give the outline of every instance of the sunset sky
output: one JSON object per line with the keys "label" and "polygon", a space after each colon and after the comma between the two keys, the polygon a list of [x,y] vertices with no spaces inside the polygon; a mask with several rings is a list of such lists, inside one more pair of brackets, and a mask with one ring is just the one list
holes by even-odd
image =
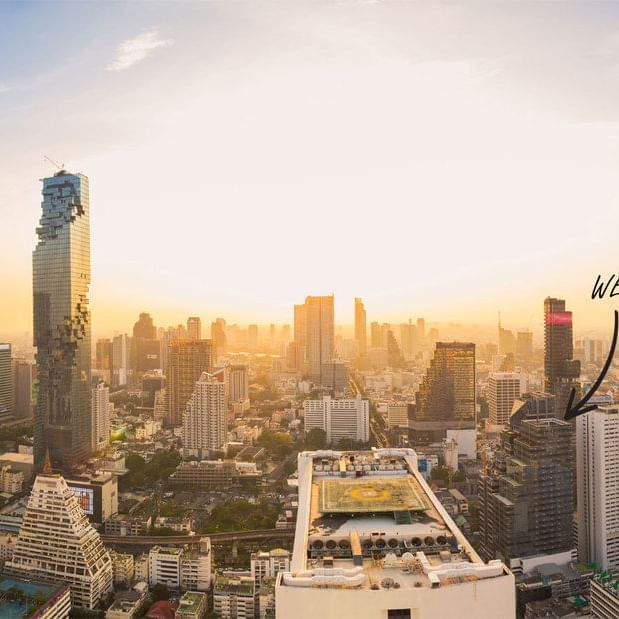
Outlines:
{"label": "sunset sky", "polygon": [[423,315],[435,320],[493,323],[500,308],[507,326],[538,328],[545,295],[564,297],[575,314],[575,328],[610,331],[613,300],[590,301],[596,274],[619,271],[619,3],[426,3],[374,1],[200,3],[0,2],[0,334],[31,330],[31,257],[40,210],[40,179],[56,171],[44,154],[90,176],[92,253],[91,309],[96,333],[130,329],[140,310],[150,311],[158,325],[176,324],[191,314],[243,322],[292,322],[291,306],[310,294],[335,294],[337,321],[352,322],[353,296],[363,296],[370,320],[402,320]]}

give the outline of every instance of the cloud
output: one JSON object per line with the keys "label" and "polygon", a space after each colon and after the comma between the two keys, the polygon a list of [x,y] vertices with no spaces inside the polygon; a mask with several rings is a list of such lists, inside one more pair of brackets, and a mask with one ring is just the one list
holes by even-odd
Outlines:
{"label": "cloud", "polygon": [[12,89],[11,87],[5,84],[1,83],[0,84],[0,94],[2,94],[11,91]]}
{"label": "cloud", "polygon": [[105,69],[109,71],[121,71],[126,69],[143,60],[152,53],[155,49],[168,46],[172,44],[172,40],[165,40],[160,38],[158,28],[151,28],[151,29],[141,33],[134,37],[123,42],[118,46],[114,60]]}

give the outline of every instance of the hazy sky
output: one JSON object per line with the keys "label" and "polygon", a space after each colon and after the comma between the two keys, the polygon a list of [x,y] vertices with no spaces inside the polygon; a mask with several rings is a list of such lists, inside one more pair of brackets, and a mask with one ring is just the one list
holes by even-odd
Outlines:
{"label": "hazy sky", "polygon": [[312,2],[2,2],[0,11],[0,332],[31,329],[31,257],[40,208],[40,179],[56,170],[42,159],[45,154],[90,177],[92,217],[92,309],[95,331],[130,328],[140,310],[151,311],[158,325],[177,323],[190,314],[246,322],[291,321],[291,306],[308,294],[335,293],[338,321],[351,321],[353,296],[363,296],[370,319],[397,320],[424,315],[439,320],[493,322],[500,308],[507,326],[536,328],[541,322],[543,296],[566,296],[578,327],[611,331],[611,302],[589,300],[596,273],[618,271],[619,180],[619,3],[512,3]]}

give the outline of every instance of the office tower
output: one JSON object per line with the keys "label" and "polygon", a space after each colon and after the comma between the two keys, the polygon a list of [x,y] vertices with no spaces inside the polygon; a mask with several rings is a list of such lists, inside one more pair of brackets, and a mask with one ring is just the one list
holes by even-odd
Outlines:
{"label": "office tower", "polygon": [[417,328],[409,318],[409,322],[400,324],[400,334],[401,352],[405,359],[410,360],[414,358],[418,344]]}
{"label": "office tower", "polygon": [[160,351],[160,346],[159,342],[156,338],[157,330],[153,323],[151,316],[147,313],[141,313],[138,320],[135,324],[133,330],[133,337],[131,341],[131,366],[133,373],[132,377],[133,382],[138,381],[140,373],[151,370],[161,368]]}
{"label": "office tower", "polygon": [[369,425],[369,400],[363,400],[359,394],[355,399],[334,399],[325,395],[322,400],[307,400],[303,401],[304,411],[304,420],[306,433],[315,428],[322,429],[326,434],[327,443],[335,445],[342,439],[350,439],[368,443],[370,430]]}
{"label": "office tower", "polygon": [[295,347],[295,363],[294,368],[299,371],[304,371],[305,367],[307,335],[307,312],[305,304],[294,304],[294,323],[293,327],[294,331],[293,335]]}
{"label": "office tower", "polygon": [[300,619],[339,619],[351,617],[358,619],[441,619],[455,617],[462,619],[512,619],[516,616],[515,577],[500,560],[484,563],[429,487],[419,470],[417,454],[411,449],[390,448],[342,453],[325,451],[300,453],[298,457],[298,479],[299,505],[290,570],[279,574],[275,584],[276,617]]}
{"label": "office tower", "polygon": [[166,390],[168,401],[168,408],[167,423],[171,425],[179,425],[182,421],[187,404],[195,388],[195,384],[200,378],[203,372],[212,372],[216,356],[212,340],[175,340],[170,343],[168,351],[168,369]]}
{"label": "office tower", "polygon": [[361,298],[355,298],[354,302],[355,334],[355,339],[357,343],[360,356],[364,356],[367,351],[367,319],[365,307]]}
{"label": "office tower", "polygon": [[553,417],[526,418],[524,407],[519,414],[511,416],[509,427],[500,435],[500,447],[486,464],[480,475],[478,496],[480,501],[480,550],[484,558],[499,558],[518,570],[522,558],[538,555],[572,552],[574,548],[572,529],[574,497],[574,465],[573,434],[571,424]]}
{"label": "office tower", "polygon": [[417,321],[416,330],[417,336],[421,345],[423,345],[426,336],[425,329],[425,319],[423,318],[418,318]]}
{"label": "office tower", "polygon": [[91,330],[88,293],[90,281],[90,239],[88,178],[80,174],[74,175],[62,170],[50,178],[43,179],[43,197],[40,224],[36,231],[38,239],[33,255],[33,294],[34,344],[36,348],[37,377],[39,382],[37,406],[34,421],[34,459],[36,471],[41,469],[47,449],[54,465],[63,468],[69,468],[89,457],[91,441]]}
{"label": "office tower", "polygon": [[109,442],[110,430],[110,411],[109,388],[102,382],[100,382],[92,387],[92,442],[91,449],[94,451],[104,448]]}
{"label": "office tower", "polygon": [[215,322],[211,323],[211,338],[213,342],[215,349],[217,355],[221,354],[225,351],[227,342],[226,339],[226,321],[222,318],[216,318]]}
{"label": "office tower", "polygon": [[556,395],[558,399],[557,404],[558,410],[564,411],[574,382],[580,376],[580,365],[578,361],[573,359],[572,318],[572,312],[566,311],[564,300],[547,297],[544,302],[544,353],[545,391]]}
{"label": "office tower", "polygon": [[576,454],[578,523],[578,552],[579,560],[585,562],[594,562],[602,569],[619,569],[619,408],[615,406],[602,406],[595,410],[576,418]]}
{"label": "office tower", "polygon": [[305,301],[306,327],[306,358],[308,366],[308,377],[318,385],[322,385],[322,364],[331,362],[335,355],[334,320],[334,296],[308,296]]}
{"label": "office tower", "polygon": [[187,339],[197,340],[201,340],[201,319],[198,317],[189,317],[187,320]]}
{"label": "office tower", "polygon": [[231,365],[228,369],[228,397],[230,402],[241,402],[247,400],[249,397],[249,376],[248,367],[245,365],[236,364],[238,365]]}
{"label": "office tower", "polygon": [[13,413],[16,418],[28,418],[32,416],[33,398],[32,394],[33,386],[33,364],[29,361],[22,359],[13,359],[12,364],[13,395],[14,403]]}
{"label": "office tower", "polygon": [[96,341],[95,355],[96,369],[110,371],[112,367],[113,345],[109,339],[100,339]]}
{"label": "office tower", "polygon": [[529,331],[523,331],[521,332],[517,332],[516,341],[516,350],[515,359],[517,364],[525,369],[530,368],[533,362],[533,334]]}
{"label": "office tower", "polygon": [[391,329],[391,325],[387,323],[381,324],[377,322],[372,322],[370,326],[370,338],[371,348],[387,348],[388,344],[388,334]]}
{"label": "office tower", "polygon": [[129,336],[126,334],[113,337],[112,346],[112,386],[119,386],[126,385],[128,381],[131,344]]}
{"label": "office tower", "polygon": [[516,340],[512,331],[503,328],[501,324],[500,314],[499,312],[498,331],[498,351],[500,355],[514,354],[516,350]]}
{"label": "office tower", "polygon": [[519,373],[509,372],[496,372],[489,375],[487,399],[489,407],[489,423],[494,427],[508,424],[514,401],[520,397],[521,391],[521,382],[522,378]]}
{"label": "office tower", "polygon": [[343,393],[349,385],[349,377],[347,365],[340,359],[335,359],[330,363],[324,363],[322,366],[322,386],[335,392],[336,394]]}
{"label": "office tower", "polygon": [[449,342],[437,342],[434,356],[421,384],[416,396],[416,411],[415,418],[419,420],[440,421],[462,421],[474,424],[475,418],[475,344],[471,343]]}
{"label": "office tower", "polygon": [[297,342],[293,341],[289,342],[286,348],[286,362],[287,368],[293,370],[302,371],[303,365],[303,349]]}
{"label": "office tower", "polygon": [[7,414],[13,414],[14,403],[12,373],[11,350],[11,345],[7,343],[0,343],[0,413]]}
{"label": "office tower", "polygon": [[408,411],[409,405],[405,402],[392,402],[388,404],[387,411],[387,428],[392,429],[397,427],[404,428],[408,428]]}
{"label": "office tower", "polygon": [[530,419],[552,417],[563,418],[562,414],[557,414],[556,405],[556,396],[543,392],[529,392],[522,395],[514,401],[511,413],[509,418],[515,421],[526,419]]}
{"label": "office tower", "polygon": [[173,341],[186,338],[179,336],[179,330],[174,327],[168,327],[168,329],[163,331],[159,340],[160,348],[161,367],[163,374],[167,376],[168,372],[169,362],[168,355],[170,343]]}
{"label": "office tower", "polygon": [[71,588],[71,601],[73,607],[93,609],[112,590],[112,563],[108,552],[102,544],[99,534],[89,522],[88,518],[81,508],[78,499],[63,477],[52,473],[46,463],[42,473],[36,477],[16,544],[12,559],[5,564],[5,572],[22,577],[64,582]]}
{"label": "office tower", "polygon": [[227,439],[227,419],[226,388],[222,373],[219,377],[204,371],[195,383],[193,392],[190,397],[182,417],[183,429],[183,451],[185,456],[193,455],[202,458],[210,457],[213,451],[225,450]]}

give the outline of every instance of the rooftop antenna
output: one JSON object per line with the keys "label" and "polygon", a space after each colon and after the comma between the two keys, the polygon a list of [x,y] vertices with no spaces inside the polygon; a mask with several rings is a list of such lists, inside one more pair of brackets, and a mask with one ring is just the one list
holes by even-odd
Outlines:
{"label": "rooftop antenna", "polygon": [[46,155],[44,155],[44,159],[53,165],[60,171],[64,170],[64,163],[60,164],[59,164],[55,161]]}

